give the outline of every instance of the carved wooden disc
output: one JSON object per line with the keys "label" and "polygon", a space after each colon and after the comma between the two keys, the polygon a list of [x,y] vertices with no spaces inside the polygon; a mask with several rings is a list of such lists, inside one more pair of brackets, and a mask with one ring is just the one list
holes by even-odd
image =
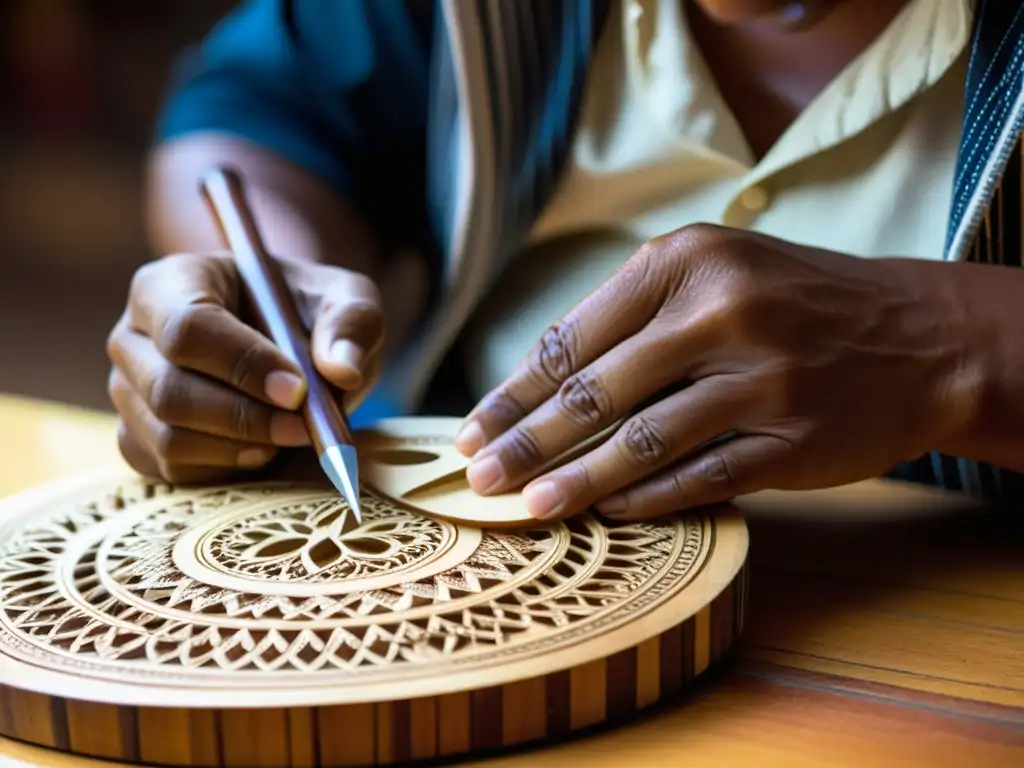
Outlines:
{"label": "carved wooden disc", "polygon": [[546,527],[491,530],[423,514],[405,500],[363,487],[363,525],[346,531],[344,501],[327,487],[276,483],[182,490],[122,475],[64,482],[0,503],[0,734],[76,753],[163,765],[280,766],[382,764],[486,750],[561,736],[574,730],[623,717],[674,694],[726,652],[743,623],[747,534],[743,521],[732,513],[608,527],[589,515]]}

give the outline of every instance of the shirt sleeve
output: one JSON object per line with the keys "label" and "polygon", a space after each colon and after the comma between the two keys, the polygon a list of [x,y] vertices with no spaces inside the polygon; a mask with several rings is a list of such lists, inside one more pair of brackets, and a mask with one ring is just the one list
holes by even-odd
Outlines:
{"label": "shirt sleeve", "polygon": [[249,0],[222,20],[201,44],[185,53],[177,63],[170,92],[157,123],[157,141],[164,141],[195,132],[213,131],[231,134],[278,154],[331,183],[372,219],[396,220],[396,209],[404,204],[416,212],[424,209],[427,98],[433,3],[408,0]]}

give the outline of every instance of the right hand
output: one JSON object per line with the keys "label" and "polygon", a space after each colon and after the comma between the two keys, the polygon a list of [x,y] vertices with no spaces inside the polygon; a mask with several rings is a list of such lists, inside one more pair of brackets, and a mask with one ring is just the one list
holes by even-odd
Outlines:
{"label": "right hand", "polygon": [[[112,331],[106,347],[113,366],[107,389],[119,415],[119,444],[123,457],[139,473],[177,483],[201,483],[224,479],[240,471],[263,468],[281,448],[309,445],[309,435],[298,412],[307,391],[300,371],[268,338],[247,323],[249,315],[234,262],[229,254],[185,254],[165,257],[141,267],[132,281],[127,308]],[[349,411],[366,395],[378,375],[385,320],[380,293],[368,277],[336,267],[281,262],[282,268],[312,335],[311,346],[314,364],[325,380],[340,390]]]}

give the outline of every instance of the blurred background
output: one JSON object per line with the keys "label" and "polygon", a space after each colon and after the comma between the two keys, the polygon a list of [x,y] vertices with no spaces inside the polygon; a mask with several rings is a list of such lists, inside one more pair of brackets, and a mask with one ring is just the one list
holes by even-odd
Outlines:
{"label": "blurred background", "polygon": [[175,54],[199,40],[234,3],[228,0],[0,0],[0,34],[4,35],[0,68],[0,391],[110,410],[105,390],[108,367],[104,349],[106,335],[122,309],[131,273],[150,257],[142,228],[142,165]]}

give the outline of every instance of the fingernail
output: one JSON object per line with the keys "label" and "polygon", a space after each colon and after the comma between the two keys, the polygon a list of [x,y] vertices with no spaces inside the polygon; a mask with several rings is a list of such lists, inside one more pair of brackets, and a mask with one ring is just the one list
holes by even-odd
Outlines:
{"label": "fingernail", "polygon": [[474,421],[469,421],[462,426],[455,439],[455,447],[465,456],[469,457],[473,455],[484,446],[486,439],[482,428],[478,422]]}
{"label": "fingernail", "polygon": [[237,457],[238,466],[242,468],[257,468],[262,466],[269,462],[273,457],[275,453],[272,449],[250,448],[241,451]]}
{"label": "fingernail", "polygon": [[494,456],[490,456],[470,465],[467,471],[467,478],[471,486],[478,493],[486,493],[497,486],[502,481],[504,474],[503,469],[498,459]]}
{"label": "fingernail", "polygon": [[301,404],[305,391],[304,381],[298,376],[290,372],[280,371],[274,371],[267,375],[264,386],[265,392],[269,400],[279,407],[291,410],[298,408]]}
{"label": "fingernail", "polygon": [[273,443],[283,447],[298,447],[307,445],[311,442],[304,422],[298,415],[287,413],[276,413],[271,417],[270,428],[270,436]]}
{"label": "fingernail", "polygon": [[618,495],[608,497],[599,502],[595,505],[598,512],[605,516],[613,518],[620,516],[626,511],[626,496]]}
{"label": "fingernail", "polygon": [[561,494],[553,481],[544,480],[527,486],[523,491],[524,500],[528,511],[531,516],[542,519],[557,515],[562,509],[564,505]]}
{"label": "fingernail", "polygon": [[361,369],[365,356],[363,349],[354,343],[346,339],[334,341],[330,349],[330,356],[333,362],[337,364],[346,366],[351,368],[358,373]]}

